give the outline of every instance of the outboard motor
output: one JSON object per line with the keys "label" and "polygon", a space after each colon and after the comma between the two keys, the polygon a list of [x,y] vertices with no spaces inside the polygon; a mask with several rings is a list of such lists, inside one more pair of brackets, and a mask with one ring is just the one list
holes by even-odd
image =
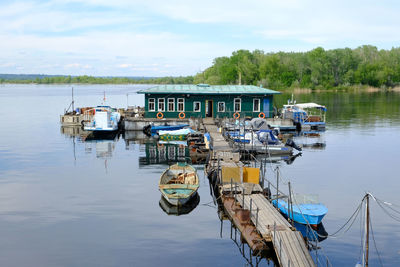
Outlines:
{"label": "outboard motor", "polygon": [[299,151],[302,151],[302,148],[295,144],[295,142],[291,139],[287,139],[286,144],[284,145],[292,147],[295,149]]}

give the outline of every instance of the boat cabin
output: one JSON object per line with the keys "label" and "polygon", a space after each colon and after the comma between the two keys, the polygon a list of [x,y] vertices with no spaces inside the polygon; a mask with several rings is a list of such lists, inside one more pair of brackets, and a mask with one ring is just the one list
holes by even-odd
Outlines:
{"label": "boat cabin", "polygon": [[191,117],[202,118],[210,117],[214,118],[233,117],[273,117],[273,94],[280,94],[280,92],[256,86],[248,85],[218,85],[198,84],[196,85],[160,85],[139,91],[138,94],[145,94],[145,112],[144,116],[147,118],[187,118]]}

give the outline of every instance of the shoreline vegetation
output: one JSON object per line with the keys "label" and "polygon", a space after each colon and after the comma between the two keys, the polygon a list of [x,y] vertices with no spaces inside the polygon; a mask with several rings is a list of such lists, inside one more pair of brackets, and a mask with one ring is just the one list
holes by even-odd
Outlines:
{"label": "shoreline vegetation", "polygon": [[260,86],[279,91],[301,93],[327,91],[365,91],[369,92],[384,91],[395,91],[400,92],[400,48],[393,48],[389,50],[378,50],[376,46],[365,45],[354,49],[347,48],[328,50],[319,47],[307,52],[288,52],[266,53],[260,50],[240,50],[233,52],[230,57],[219,57],[214,59],[212,66],[193,76],[169,77],[96,77],[84,75],[80,76],[48,75],[0,75],[0,83],[23,84],[195,84],[204,83],[214,85],[244,84]]}

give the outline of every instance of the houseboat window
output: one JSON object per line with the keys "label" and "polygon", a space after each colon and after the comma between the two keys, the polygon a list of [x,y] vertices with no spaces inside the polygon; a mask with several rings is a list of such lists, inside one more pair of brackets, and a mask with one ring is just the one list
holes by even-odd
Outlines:
{"label": "houseboat window", "polygon": [[235,98],[234,101],[234,111],[236,112],[240,112],[241,110],[241,99],[239,98]]}
{"label": "houseboat window", "polygon": [[168,111],[170,112],[174,112],[175,110],[175,99],[173,98],[168,98]]}
{"label": "houseboat window", "polygon": [[218,112],[225,112],[225,102],[218,102]]}
{"label": "houseboat window", "polygon": [[165,111],[165,99],[163,98],[159,98],[158,101],[158,111],[163,112]]}
{"label": "houseboat window", "polygon": [[183,112],[185,111],[184,102],[184,98],[178,98],[177,101],[177,111],[179,112]]}
{"label": "houseboat window", "polygon": [[149,111],[153,111],[157,110],[155,108],[155,99],[153,98],[149,98],[148,101],[148,107]]}
{"label": "houseboat window", "polygon": [[196,112],[200,112],[201,110],[201,102],[197,101],[196,101],[194,102],[193,103],[194,106],[193,111]]}
{"label": "houseboat window", "polygon": [[253,99],[253,112],[260,112],[260,99]]}

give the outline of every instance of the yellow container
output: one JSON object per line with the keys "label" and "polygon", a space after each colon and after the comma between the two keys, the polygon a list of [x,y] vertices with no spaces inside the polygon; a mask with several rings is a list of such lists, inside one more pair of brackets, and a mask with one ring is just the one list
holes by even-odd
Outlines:
{"label": "yellow container", "polygon": [[243,170],[243,182],[248,183],[259,184],[260,169],[258,168],[244,167]]}

